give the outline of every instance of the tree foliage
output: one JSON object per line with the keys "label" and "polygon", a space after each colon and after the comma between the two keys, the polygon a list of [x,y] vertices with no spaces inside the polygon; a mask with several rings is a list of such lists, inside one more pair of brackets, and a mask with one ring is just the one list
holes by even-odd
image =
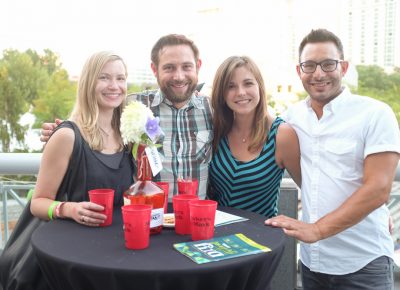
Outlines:
{"label": "tree foliage", "polygon": [[4,50],[3,57],[0,61],[0,106],[3,110],[0,110],[0,137],[2,148],[4,152],[9,152],[12,138],[21,143],[23,143],[26,128],[19,124],[20,117],[28,110],[30,104],[37,96],[38,89],[47,82],[47,74],[41,66],[35,64],[27,53],[21,53],[15,50]]}
{"label": "tree foliage", "polygon": [[358,88],[356,91],[357,94],[364,95],[380,100],[384,102],[390,106],[393,110],[399,123],[400,121],[400,69],[395,67],[394,71],[390,74],[386,73],[381,67],[371,65],[367,66],[359,65],[357,69],[359,75],[358,84]]}
{"label": "tree foliage", "polygon": [[33,102],[33,108],[32,112],[36,118],[34,127],[39,128],[43,122],[53,121],[55,118],[66,119],[71,111],[75,100],[76,90],[76,83],[70,81],[69,76],[66,70],[62,68],[58,55],[46,48],[43,55],[39,55],[36,51],[28,50],[27,53],[31,56],[32,60],[46,70],[49,77],[48,82],[39,89],[38,96]]}
{"label": "tree foliage", "polygon": [[32,112],[36,118],[34,127],[40,128],[42,123],[52,121],[56,118],[65,119],[68,117],[71,111],[75,100],[74,96],[76,95],[76,83],[71,83],[68,78],[67,70],[61,69],[52,74],[48,83],[39,92],[40,97],[33,101],[34,106]]}
{"label": "tree foliage", "polygon": [[[3,55],[0,59],[0,109],[0,144],[3,152],[9,152],[10,148],[11,140],[15,140],[24,146],[24,138],[27,128],[19,123],[21,116],[32,108],[34,112],[44,120],[48,120],[54,116],[54,110],[61,117],[67,116],[64,112],[70,110],[71,100],[75,94],[73,84],[69,83],[68,79],[68,75],[59,62],[58,57],[55,53],[50,50],[44,50],[44,54],[39,54],[33,50],[28,50],[24,52],[20,52],[17,50],[10,49],[3,51]],[[44,102],[48,102],[47,106]]]}
{"label": "tree foliage", "polygon": [[49,49],[44,49],[44,54],[42,55],[38,54],[36,51],[29,49],[26,52],[31,58],[35,65],[38,65],[46,69],[48,75],[50,75],[50,76],[57,71],[62,69],[62,64],[60,63],[58,55]]}
{"label": "tree foliage", "polygon": [[136,93],[141,92],[147,90],[154,90],[158,88],[157,84],[143,83],[144,84],[129,83],[128,86],[127,92],[128,94],[132,93]]}

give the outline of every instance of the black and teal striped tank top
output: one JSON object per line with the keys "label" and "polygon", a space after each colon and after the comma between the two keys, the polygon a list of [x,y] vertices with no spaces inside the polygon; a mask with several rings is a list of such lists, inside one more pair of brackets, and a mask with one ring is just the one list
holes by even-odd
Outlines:
{"label": "black and teal striped tank top", "polygon": [[284,173],[284,169],[279,168],[275,161],[276,136],[279,125],[285,121],[278,117],[274,121],[268,134],[267,140],[259,156],[254,160],[247,162],[238,161],[233,156],[230,150],[227,137],[221,139],[217,152],[214,153],[209,170],[209,198],[216,200],[219,205],[233,207],[247,210],[261,214],[267,217],[276,216],[281,181]]}

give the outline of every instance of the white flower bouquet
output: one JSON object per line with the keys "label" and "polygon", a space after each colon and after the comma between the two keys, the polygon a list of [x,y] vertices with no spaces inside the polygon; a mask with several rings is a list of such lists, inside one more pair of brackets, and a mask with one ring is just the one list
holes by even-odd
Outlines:
{"label": "white flower bouquet", "polygon": [[126,106],[123,111],[121,117],[121,122],[120,129],[124,143],[127,144],[131,142],[133,143],[132,152],[134,158],[137,159],[137,153],[139,145],[140,144],[151,147],[160,147],[161,145],[156,143],[159,138],[163,135],[163,131],[161,129],[159,125],[159,118],[154,116],[152,111],[146,106],[140,102],[134,101]]}

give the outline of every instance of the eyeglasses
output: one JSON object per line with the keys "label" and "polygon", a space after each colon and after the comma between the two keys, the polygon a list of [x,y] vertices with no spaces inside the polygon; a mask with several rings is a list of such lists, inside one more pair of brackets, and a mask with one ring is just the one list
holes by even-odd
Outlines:
{"label": "eyeglasses", "polygon": [[325,72],[332,72],[335,70],[336,70],[338,63],[342,62],[342,60],[338,60],[328,59],[321,62],[308,61],[300,63],[300,67],[303,72],[306,73],[313,73],[315,72],[318,65],[320,65],[321,69]]}

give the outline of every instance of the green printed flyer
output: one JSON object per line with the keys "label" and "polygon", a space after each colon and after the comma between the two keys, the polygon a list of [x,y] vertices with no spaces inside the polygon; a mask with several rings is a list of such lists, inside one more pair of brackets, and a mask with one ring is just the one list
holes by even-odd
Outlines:
{"label": "green printed flyer", "polygon": [[258,244],[241,233],[223,237],[218,237],[214,239],[175,244],[173,245],[176,250],[188,257],[198,264],[207,263],[227,259],[271,251],[268,247]]}

